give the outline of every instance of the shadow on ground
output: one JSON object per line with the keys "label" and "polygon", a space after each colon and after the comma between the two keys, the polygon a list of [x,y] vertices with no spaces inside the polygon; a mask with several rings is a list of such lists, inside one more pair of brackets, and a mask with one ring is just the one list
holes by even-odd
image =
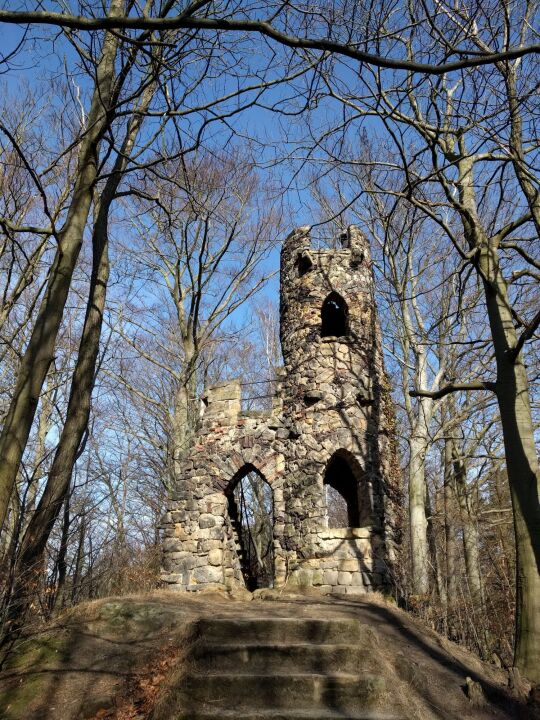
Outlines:
{"label": "shadow on ground", "polygon": [[[176,694],[182,675],[181,670],[196,634],[197,621],[203,618],[354,618],[369,628],[371,640],[366,645],[367,658],[385,678],[391,704],[393,692],[401,707],[408,707],[406,718],[444,720],[528,719],[533,717],[532,709],[509,694],[506,689],[506,672],[483,663],[472,654],[425,628],[411,616],[375,597],[350,600],[280,595],[272,591],[252,601],[231,599],[215,595],[193,597],[159,590],[152,594],[102,600],[80,606],[61,618],[45,632],[35,634],[19,644],[0,672],[0,719],[5,720],[70,720],[86,718],[112,718],[124,720],[150,718],[156,705],[160,708],[159,717],[165,719],[168,693]],[[475,708],[464,691],[467,676],[481,684],[488,704]],[[170,720],[176,717],[171,708]]]}

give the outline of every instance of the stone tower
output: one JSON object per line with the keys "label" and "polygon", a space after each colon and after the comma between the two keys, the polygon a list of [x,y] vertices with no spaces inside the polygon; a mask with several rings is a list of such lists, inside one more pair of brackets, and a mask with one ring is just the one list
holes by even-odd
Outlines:
{"label": "stone tower", "polygon": [[250,471],[268,484],[271,498],[272,578],[264,584],[316,587],[323,592],[354,593],[387,588],[392,584],[400,513],[399,470],[396,457],[393,408],[384,367],[380,334],[374,298],[373,277],[368,242],[354,226],[340,237],[341,249],[316,250],[311,247],[308,227],[296,230],[284,241],[281,257],[280,330],[284,364],[269,413],[241,412],[241,382],[229,381],[209,389],[204,399],[204,412],[198,440],[183,465],[163,523],[164,539],[163,581],[182,590],[255,585],[243,562],[244,545],[252,541],[240,525],[234,490]]}

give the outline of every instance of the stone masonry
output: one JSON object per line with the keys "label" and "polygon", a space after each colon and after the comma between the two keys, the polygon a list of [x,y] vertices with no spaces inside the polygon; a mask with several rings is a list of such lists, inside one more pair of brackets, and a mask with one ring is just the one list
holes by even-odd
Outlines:
{"label": "stone masonry", "polygon": [[[374,295],[372,270],[368,242],[352,225],[341,237],[341,249],[316,251],[310,245],[309,226],[296,229],[284,242],[281,254],[281,337],[284,365],[270,413],[241,412],[241,383],[235,379],[210,388],[204,399],[204,413],[197,441],[183,464],[163,522],[163,581],[172,588],[191,590],[244,587],[237,524],[230,514],[231,489],[250,471],[257,470],[272,488],[274,508],[274,587],[317,587],[323,592],[358,593],[391,587],[395,564],[400,522],[399,469],[396,456],[394,413],[384,366]],[[347,527],[327,528],[325,481],[346,497],[350,521]]]}

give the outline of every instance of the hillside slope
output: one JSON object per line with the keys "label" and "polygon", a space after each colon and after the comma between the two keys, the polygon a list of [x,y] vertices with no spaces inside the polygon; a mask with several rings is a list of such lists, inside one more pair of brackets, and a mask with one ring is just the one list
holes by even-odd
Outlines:
{"label": "hillside slope", "polygon": [[[160,591],[152,594],[102,600],[80,606],[62,617],[46,632],[32,636],[18,647],[0,673],[0,719],[9,720],[73,720],[81,718],[127,720],[184,720],[201,717],[259,718],[387,718],[461,720],[479,720],[536,717],[534,708],[507,692],[507,673],[480,662],[476,657],[422,626],[407,614],[377,598],[348,600],[292,596],[284,598],[270,592],[256,599],[230,599],[216,595],[195,597]],[[468,698],[467,677],[472,681],[473,699]]]}

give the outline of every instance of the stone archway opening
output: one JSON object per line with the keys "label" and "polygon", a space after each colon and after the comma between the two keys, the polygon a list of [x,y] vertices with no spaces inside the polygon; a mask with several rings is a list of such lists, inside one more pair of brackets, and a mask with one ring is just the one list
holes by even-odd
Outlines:
{"label": "stone archway opening", "polygon": [[326,510],[325,516],[327,528],[362,527],[371,523],[371,505],[364,475],[353,457],[345,451],[338,450],[329,460],[326,469],[323,483]]}
{"label": "stone archway opening", "polygon": [[274,587],[274,504],[272,488],[264,476],[253,465],[247,464],[233,478],[226,491],[229,516],[242,572],[246,588],[251,591],[259,588]]}

